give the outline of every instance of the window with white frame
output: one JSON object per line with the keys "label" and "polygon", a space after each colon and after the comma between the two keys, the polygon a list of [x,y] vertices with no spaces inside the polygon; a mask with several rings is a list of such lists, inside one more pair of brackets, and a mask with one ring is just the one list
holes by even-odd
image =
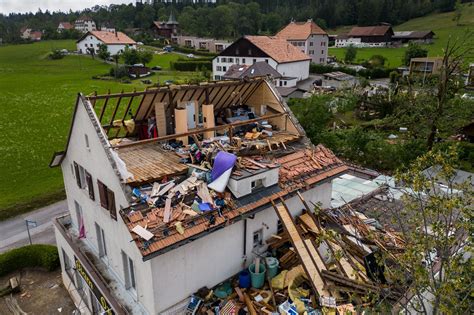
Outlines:
{"label": "window with white frame", "polygon": [[99,252],[99,257],[106,257],[107,255],[107,248],[105,238],[105,234],[103,229],[96,223],[95,222],[96,234]]}
{"label": "window with white frame", "polygon": [[129,290],[133,289],[134,291],[136,288],[136,283],[133,260],[129,257],[127,255],[123,250],[121,253],[122,254],[122,258],[125,284],[126,289]]}
{"label": "window with white frame", "polygon": [[253,233],[253,248],[255,248],[259,247],[263,245],[263,229],[259,229]]}
{"label": "window with white frame", "polygon": [[222,66],[216,66],[216,71],[222,71]]}

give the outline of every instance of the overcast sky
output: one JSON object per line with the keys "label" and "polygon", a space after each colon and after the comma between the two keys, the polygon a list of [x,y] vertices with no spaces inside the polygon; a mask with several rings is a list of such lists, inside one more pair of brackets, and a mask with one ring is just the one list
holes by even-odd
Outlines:
{"label": "overcast sky", "polygon": [[7,14],[13,12],[36,12],[40,7],[42,11],[48,10],[51,11],[69,11],[69,9],[76,10],[92,7],[96,5],[105,5],[126,3],[135,2],[135,0],[0,0],[0,13]]}

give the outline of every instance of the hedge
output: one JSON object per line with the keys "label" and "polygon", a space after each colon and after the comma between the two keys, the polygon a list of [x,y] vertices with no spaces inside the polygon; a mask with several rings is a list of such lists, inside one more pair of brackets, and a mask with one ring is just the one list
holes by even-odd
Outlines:
{"label": "hedge", "polygon": [[51,271],[59,267],[60,263],[59,258],[58,251],[56,246],[39,244],[34,244],[10,250],[0,255],[0,277],[14,271],[24,268],[31,267],[41,267]]}
{"label": "hedge", "polygon": [[199,71],[204,68],[208,70],[212,70],[212,63],[211,61],[193,60],[177,60],[179,61],[171,62],[171,68],[178,71]]}
{"label": "hedge", "polygon": [[194,48],[184,47],[176,45],[171,45],[175,51],[176,51],[188,54],[190,53],[198,55],[205,56],[213,57],[217,56],[217,54],[202,50],[195,50]]}
{"label": "hedge", "polygon": [[361,76],[367,78],[373,79],[384,78],[388,78],[391,72],[397,69],[384,68],[380,68],[366,69],[358,71],[358,72],[354,69],[346,67],[334,67],[330,65],[316,64],[312,63],[310,66],[310,73],[323,74],[328,72],[339,71],[355,76]]}

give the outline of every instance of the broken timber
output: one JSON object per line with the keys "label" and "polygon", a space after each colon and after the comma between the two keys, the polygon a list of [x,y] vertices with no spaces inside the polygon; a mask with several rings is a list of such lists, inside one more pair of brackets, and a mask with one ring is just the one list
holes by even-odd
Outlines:
{"label": "broken timber", "polygon": [[312,242],[308,242],[303,239],[296,226],[290,213],[282,199],[282,204],[277,206],[272,202],[274,208],[284,227],[288,234],[297,254],[301,261],[304,269],[314,290],[320,296],[331,296],[331,294],[325,287],[325,281],[320,273],[320,269],[325,267],[318,254],[314,255],[317,251]]}

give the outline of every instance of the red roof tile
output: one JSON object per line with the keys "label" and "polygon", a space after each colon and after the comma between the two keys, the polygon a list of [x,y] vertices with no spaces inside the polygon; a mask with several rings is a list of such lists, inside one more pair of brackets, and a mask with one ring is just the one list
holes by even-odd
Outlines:
{"label": "red roof tile", "polygon": [[125,34],[121,32],[96,31],[91,31],[83,36],[80,40],[84,38],[89,34],[93,35],[94,36],[106,44],[136,44],[136,42]]}
{"label": "red roof tile", "polygon": [[310,60],[311,58],[307,55],[291,44],[284,39],[275,37],[267,36],[245,36],[245,38],[271,57],[278,63],[283,63],[299,61]]}
{"label": "red roof tile", "polygon": [[327,35],[327,33],[322,29],[314,22],[310,20],[306,22],[291,22],[281,30],[274,36],[278,37],[283,38],[287,40],[305,40],[311,35]]}

